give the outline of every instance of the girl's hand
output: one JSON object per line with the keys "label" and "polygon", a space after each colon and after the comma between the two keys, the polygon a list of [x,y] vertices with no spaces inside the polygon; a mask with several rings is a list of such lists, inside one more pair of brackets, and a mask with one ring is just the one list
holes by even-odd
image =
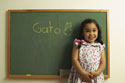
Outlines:
{"label": "girl's hand", "polygon": [[85,72],[82,76],[82,80],[86,82],[90,82],[91,81],[91,77],[93,77],[93,75],[88,72]]}
{"label": "girl's hand", "polygon": [[90,71],[90,74],[94,75],[90,77],[92,79],[98,76],[98,73],[94,71]]}

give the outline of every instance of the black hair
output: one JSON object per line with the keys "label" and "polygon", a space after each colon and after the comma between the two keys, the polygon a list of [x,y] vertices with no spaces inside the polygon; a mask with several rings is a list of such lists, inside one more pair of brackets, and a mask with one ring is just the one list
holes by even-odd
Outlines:
{"label": "black hair", "polygon": [[89,18],[87,19],[86,19],[81,23],[80,30],[80,36],[81,38],[79,39],[83,40],[81,39],[85,40],[83,34],[83,29],[85,28],[86,24],[90,23],[94,23],[96,26],[98,30],[98,36],[96,40],[95,41],[100,43],[103,44],[101,32],[100,26],[99,25],[96,21],[96,20]]}

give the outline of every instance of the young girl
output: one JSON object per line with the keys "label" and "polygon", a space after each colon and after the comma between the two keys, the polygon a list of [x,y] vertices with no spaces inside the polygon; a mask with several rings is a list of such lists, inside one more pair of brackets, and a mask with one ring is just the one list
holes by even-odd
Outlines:
{"label": "young girl", "polygon": [[101,31],[99,26],[97,22],[93,19],[87,19],[83,21],[81,25],[81,39],[75,39],[74,41],[74,45],[72,53],[72,61],[73,65],[69,76],[68,83],[104,83],[104,77],[103,72],[105,68],[106,64],[105,57],[104,45],[101,39]]}

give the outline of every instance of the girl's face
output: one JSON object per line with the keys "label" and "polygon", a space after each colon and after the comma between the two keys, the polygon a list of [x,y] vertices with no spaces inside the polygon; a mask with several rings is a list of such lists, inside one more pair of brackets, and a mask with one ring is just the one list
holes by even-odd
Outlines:
{"label": "girl's face", "polygon": [[86,24],[83,30],[83,35],[86,41],[90,43],[95,43],[96,38],[97,40],[98,34],[98,29],[94,23],[90,23]]}

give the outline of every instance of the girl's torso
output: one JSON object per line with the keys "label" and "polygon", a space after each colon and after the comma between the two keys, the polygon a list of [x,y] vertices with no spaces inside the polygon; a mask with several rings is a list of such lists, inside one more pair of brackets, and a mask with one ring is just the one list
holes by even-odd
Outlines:
{"label": "girl's torso", "polygon": [[[94,71],[98,70],[100,63],[101,57],[101,53],[104,49],[104,45],[102,45],[99,43],[97,43],[91,44],[84,41],[81,45],[81,47],[79,49],[79,53],[78,58],[79,56],[78,60],[79,58],[79,62],[83,69],[87,72]],[[81,78],[79,77],[81,77],[75,69],[76,68],[72,67],[71,72],[69,77],[69,81],[71,81],[68,83],[80,83],[78,82],[82,83],[86,83],[87,82],[82,82]],[[101,74],[94,79],[92,79],[92,83],[103,83],[104,81],[104,77],[102,72]],[[73,42],[77,45],[79,44],[77,42]],[[102,81],[100,82],[94,82],[96,81]]]}

